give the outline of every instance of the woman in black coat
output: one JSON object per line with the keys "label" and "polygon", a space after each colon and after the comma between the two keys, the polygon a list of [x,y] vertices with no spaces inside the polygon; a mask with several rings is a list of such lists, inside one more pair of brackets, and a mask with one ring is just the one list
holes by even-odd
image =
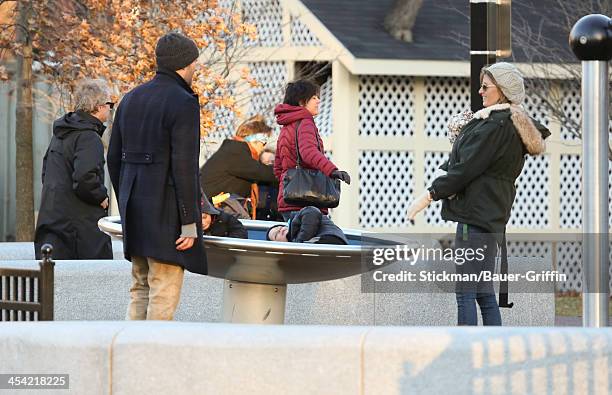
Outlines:
{"label": "woman in black coat", "polygon": [[53,259],[113,259],[111,239],[98,229],[97,222],[107,214],[108,202],[107,190],[104,184],[104,152],[101,137],[105,129],[103,122],[107,121],[113,105],[107,85],[103,80],[85,80],[80,84],[75,93],[76,111],[68,113],[54,122],[52,138],[43,161],[42,180],[43,185],[40,208],[35,235],[35,255],[40,260],[40,247],[46,243],[53,245]]}
{"label": "woman in black coat", "polygon": [[234,138],[224,140],[219,149],[206,161],[201,170],[201,185],[204,192],[207,196],[213,197],[221,193],[230,193],[233,197],[242,201],[247,198],[251,199],[251,218],[256,219],[256,212],[252,208],[257,206],[259,199],[259,190],[258,183],[276,186],[278,182],[273,172],[273,167],[260,162],[259,158],[271,135],[271,129],[265,122],[261,116],[257,116],[241,124]]}

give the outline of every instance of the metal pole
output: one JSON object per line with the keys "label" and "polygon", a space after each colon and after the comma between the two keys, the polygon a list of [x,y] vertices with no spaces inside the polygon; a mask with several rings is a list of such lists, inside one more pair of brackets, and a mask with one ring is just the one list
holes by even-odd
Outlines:
{"label": "metal pole", "polygon": [[495,9],[495,0],[488,1],[480,0],[470,0],[470,95],[471,110],[475,112],[483,107],[481,98],[478,92],[480,87],[480,71],[485,65],[496,63],[496,43],[492,39],[492,35],[494,30],[495,16],[492,11]]}
{"label": "metal pole", "polygon": [[608,325],[609,278],[608,271],[609,267],[608,256],[609,251],[608,230],[608,88],[608,66],[606,61],[582,61],[582,115],[583,137],[583,233],[583,326],[596,327],[603,327]]}
{"label": "metal pole", "polygon": [[229,280],[225,279],[224,284],[222,318],[222,322],[232,323],[265,324],[275,324],[280,325],[284,324],[287,285],[276,285],[249,283]]}
{"label": "metal pole", "polygon": [[608,226],[608,110],[609,100],[608,61],[612,59],[612,19],[602,14],[592,14],[583,17],[575,23],[570,33],[569,40],[570,47],[578,59],[582,61],[582,130],[583,150],[582,154],[583,224],[582,256],[583,260],[583,326],[596,327],[608,326],[609,277],[608,272],[609,266],[608,257],[609,245]]}

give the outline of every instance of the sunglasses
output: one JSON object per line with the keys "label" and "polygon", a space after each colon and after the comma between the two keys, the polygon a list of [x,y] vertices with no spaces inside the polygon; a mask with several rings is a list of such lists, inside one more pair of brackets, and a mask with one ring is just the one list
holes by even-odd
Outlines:
{"label": "sunglasses", "polygon": [[112,110],[114,107],[115,103],[113,102],[109,102],[111,101],[105,103],[105,104],[110,106],[108,107]]}
{"label": "sunglasses", "polygon": [[265,146],[269,141],[269,137],[266,135],[262,133],[258,133],[246,137],[244,140],[248,142],[259,142]]}
{"label": "sunglasses", "polygon": [[494,85],[490,85],[482,84],[480,87],[481,90],[485,91],[490,88],[494,87]]}

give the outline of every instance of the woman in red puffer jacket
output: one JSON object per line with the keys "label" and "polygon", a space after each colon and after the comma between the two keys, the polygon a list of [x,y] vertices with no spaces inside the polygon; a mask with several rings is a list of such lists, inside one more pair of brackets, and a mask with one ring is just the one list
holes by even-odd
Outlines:
{"label": "woman in red puffer jacket", "polygon": [[[298,139],[302,168],[319,170],[329,177],[339,179],[350,185],[350,177],[347,172],[339,170],[324,154],[323,142],[320,136],[313,117],[319,113],[319,86],[309,80],[298,80],[287,85],[284,99],[282,104],[277,105],[274,111],[277,122],[282,128],[277,143],[274,167],[274,173],[279,181],[278,210],[287,221],[290,217],[292,212],[301,210],[302,206],[296,206],[285,203],[283,199],[283,178],[287,170],[296,166],[297,158],[295,136],[295,129],[299,120]],[[321,208],[322,214],[327,214],[327,209]]]}

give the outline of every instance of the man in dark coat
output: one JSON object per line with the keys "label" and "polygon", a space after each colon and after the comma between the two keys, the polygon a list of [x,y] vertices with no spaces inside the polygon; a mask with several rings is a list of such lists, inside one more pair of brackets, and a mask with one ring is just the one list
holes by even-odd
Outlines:
{"label": "man in dark coat", "polygon": [[152,80],[128,92],[122,100],[117,111],[107,159],[111,180],[117,196],[122,220],[125,258],[132,261],[132,276],[131,299],[128,309],[127,319],[171,320],[178,304],[185,269],[200,274],[207,274],[206,258],[201,236],[200,192],[198,174],[200,108],[198,98],[190,87],[199,52],[195,42],[179,33],[169,33],[160,38],[156,46],[157,74]]}
{"label": "man in dark coat", "polygon": [[344,245],[349,244],[345,235],[339,227],[333,223],[327,215],[323,215],[318,208],[312,206],[308,206],[293,214],[287,225],[276,225],[268,229],[266,240],[288,242],[326,244],[335,244]]}
{"label": "man in dark coat", "polygon": [[105,129],[104,123],[108,118],[112,104],[107,83],[101,80],[86,80],[80,83],[75,93],[76,109],[55,121],[53,125],[53,135],[43,161],[42,180],[43,185],[40,208],[35,235],[35,255],[40,260],[40,250],[42,245],[49,242],[53,247],[53,259],[113,259],[111,239],[98,229],[97,223],[99,219],[105,216],[108,205],[107,190],[104,185],[104,153],[101,137]]}

